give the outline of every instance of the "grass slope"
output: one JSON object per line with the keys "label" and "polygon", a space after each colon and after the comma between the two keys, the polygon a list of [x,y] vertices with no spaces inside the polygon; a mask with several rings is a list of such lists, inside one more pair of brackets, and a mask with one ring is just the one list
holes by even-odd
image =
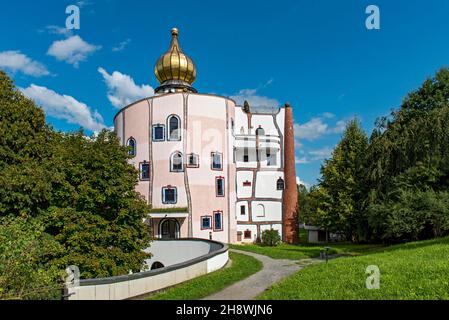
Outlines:
{"label": "grass slope", "polygon": [[230,266],[200,277],[191,280],[154,294],[148,297],[149,300],[193,300],[200,299],[219,291],[228,286],[253,274],[262,269],[262,263],[256,259],[246,255],[230,252],[229,254],[232,261]]}
{"label": "grass slope", "polygon": [[[390,300],[413,299],[449,299],[449,237],[440,239],[398,245],[371,252],[360,256],[330,260],[328,264],[323,263],[306,268],[275,285],[258,298],[262,299],[340,299],[344,300],[367,299],[386,299]],[[365,284],[367,276],[364,271],[370,265],[377,265],[380,270],[380,290],[367,290]]]}
{"label": "grass slope", "polygon": [[296,260],[315,257],[318,257],[324,246],[330,246],[329,254],[345,253],[350,254],[357,254],[366,250],[369,250],[373,248],[380,247],[375,245],[359,245],[347,243],[337,243],[335,244],[318,245],[314,244],[305,244],[297,245],[281,244],[275,247],[271,247],[253,244],[237,245],[230,245],[230,247],[234,249],[252,252],[268,256],[274,259],[287,259]]}

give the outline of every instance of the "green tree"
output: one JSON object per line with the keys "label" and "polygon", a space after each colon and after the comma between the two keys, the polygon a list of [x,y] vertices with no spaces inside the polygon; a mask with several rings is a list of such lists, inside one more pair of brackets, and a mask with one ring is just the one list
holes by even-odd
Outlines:
{"label": "green tree", "polygon": [[[48,252],[49,263],[42,267],[55,267],[63,270],[69,265],[77,265],[80,269],[82,277],[97,277],[127,274],[129,270],[138,271],[145,267],[144,260],[150,256],[141,250],[149,246],[149,229],[143,222],[149,209],[143,197],[134,190],[138,180],[138,172],[128,162],[129,158],[126,147],[122,147],[113,132],[105,130],[95,137],[86,137],[82,131],[75,133],[64,133],[56,132],[46,124],[43,111],[19,92],[6,74],[0,71],[0,216],[22,218],[28,221],[36,219],[43,223],[43,232],[62,246],[63,250]],[[39,243],[44,238],[37,238]]]}
{"label": "green tree", "polygon": [[63,271],[55,267],[51,262],[52,258],[57,255],[62,253],[63,247],[49,235],[45,233],[43,224],[35,218],[30,218],[26,219],[18,217],[8,216],[4,217],[0,217],[0,299],[52,299],[59,298],[61,292]]}
{"label": "green tree", "polygon": [[26,98],[15,88],[13,83],[5,73],[0,70],[0,216],[12,214],[19,215],[37,215],[41,209],[49,205],[52,191],[51,181],[53,174],[52,166],[49,161],[51,151],[48,147],[53,135],[51,129],[46,125],[43,111],[35,106],[33,102]]}
{"label": "green tree", "polygon": [[334,150],[330,159],[325,160],[321,170],[322,177],[317,188],[311,192],[311,196],[317,204],[316,211],[316,221],[318,225],[332,232],[344,232],[349,240],[358,241],[363,232],[360,227],[363,217],[360,205],[364,195],[363,178],[364,158],[368,144],[368,138],[356,119],[349,121],[344,132],[341,140]]}

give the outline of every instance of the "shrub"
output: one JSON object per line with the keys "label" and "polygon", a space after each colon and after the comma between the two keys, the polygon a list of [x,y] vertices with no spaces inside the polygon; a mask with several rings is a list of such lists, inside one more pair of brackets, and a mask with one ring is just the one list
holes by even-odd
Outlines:
{"label": "shrub", "polygon": [[276,246],[281,242],[281,238],[278,230],[271,229],[269,230],[264,230],[262,234],[262,243],[267,246]]}
{"label": "shrub", "polygon": [[34,218],[10,217],[0,217],[0,299],[59,299],[62,286],[63,269],[59,269],[50,262],[53,256],[61,254],[63,247],[44,231],[44,225]]}

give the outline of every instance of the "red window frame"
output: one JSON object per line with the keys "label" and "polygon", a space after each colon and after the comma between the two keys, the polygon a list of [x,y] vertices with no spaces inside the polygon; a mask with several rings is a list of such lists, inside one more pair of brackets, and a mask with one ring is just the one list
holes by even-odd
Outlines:
{"label": "red window frame", "polygon": [[[215,180],[215,185],[216,197],[225,197],[225,177],[219,176],[221,177],[216,177]],[[222,180],[223,182],[223,194],[221,195],[218,194],[218,184],[217,186],[218,180]]]}
{"label": "red window frame", "polygon": [[[213,212],[213,230],[216,231],[223,231],[223,211],[220,211],[218,210]],[[215,223],[215,216],[216,214],[220,214],[221,225],[221,229],[217,229]]]}

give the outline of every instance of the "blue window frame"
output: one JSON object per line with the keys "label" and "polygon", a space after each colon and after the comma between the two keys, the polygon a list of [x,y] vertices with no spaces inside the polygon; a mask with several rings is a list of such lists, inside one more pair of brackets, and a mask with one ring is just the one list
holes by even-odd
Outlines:
{"label": "blue window frame", "polygon": [[157,124],[152,126],[152,140],[155,141],[164,141],[165,139],[165,126],[162,124]]}
{"label": "blue window frame", "polygon": [[177,202],[177,189],[176,187],[168,186],[162,188],[162,200],[163,204],[176,204]]}
{"label": "blue window frame", "polygon": [[223,230],[222,219],[223,213],[221,211],[218,211],[214,212],[214,231],[221,231]]}
{"label": "blue window frame", "polygon": [[212,217],[210,216],[202,216],[201,219],[201,230],[213,229],[212,228]]}

